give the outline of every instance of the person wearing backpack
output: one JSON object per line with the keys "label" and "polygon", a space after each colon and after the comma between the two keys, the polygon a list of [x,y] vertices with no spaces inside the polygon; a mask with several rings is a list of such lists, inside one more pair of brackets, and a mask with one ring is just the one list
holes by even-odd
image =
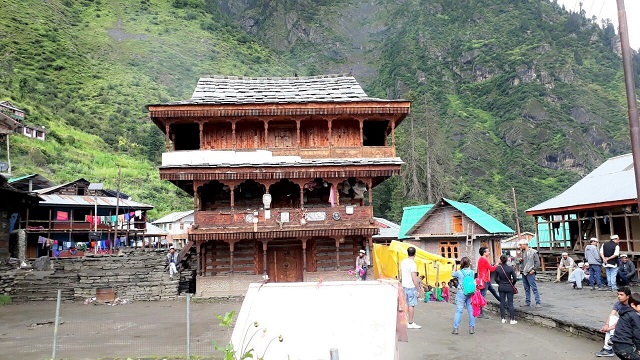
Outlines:
{"label": "person wearing backpack", "polygon": [[473,311],[471,301],[471,296],[476,292],[476,285],[474,276],[474,272],[471,268],[471,260],[467,257],[462,257],[460,264],[460,270],[454,271],[451,275],[458,279],[458,286],[455,298],[456,309],[454,319],[452,334],[458,335],[458,330],[464,308],[466,307],[469,318],[469,334],[475,334],[475,318],[473,315]]}

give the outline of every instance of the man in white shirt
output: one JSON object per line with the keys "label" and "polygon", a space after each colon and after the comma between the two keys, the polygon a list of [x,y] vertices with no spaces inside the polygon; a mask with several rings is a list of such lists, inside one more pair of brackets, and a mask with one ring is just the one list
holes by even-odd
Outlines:
{"label": "man in white shirt", "polygon": [[560,282],[561,278],[566,274],[571,274],[575,267],[575,261],[570,257],[569,257],[567,252],[563,252],[561,256],[561,258],[558,264],[557,273],[557,277],[555,282]]}
{"label": "man in white shirt", "polygon": [[408,307],[408,320],[407,329],[419,329],[422,327],[413,322],[414,314],[414,309],[417,304],[418,297],[423,296],[423,291],[418,277],[417,266],[415,262],[415,257],[416,249],[410,246],[407,250],[408,258],[402,260],[400,265],[401,271],[401,282],[404,291],[405,297]]}

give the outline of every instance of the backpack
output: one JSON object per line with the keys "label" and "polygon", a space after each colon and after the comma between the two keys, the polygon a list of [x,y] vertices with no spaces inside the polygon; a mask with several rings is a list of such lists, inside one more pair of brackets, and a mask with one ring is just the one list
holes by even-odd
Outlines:
{"label": "backpack", "polygon": [[469,296],[474,294],[476,290],[476,285],[474,277],[474,272],[468,269],[466,275],[463,269],[461,271],[463,275],[462,286],[462,290],[464,294],[464,295]]}

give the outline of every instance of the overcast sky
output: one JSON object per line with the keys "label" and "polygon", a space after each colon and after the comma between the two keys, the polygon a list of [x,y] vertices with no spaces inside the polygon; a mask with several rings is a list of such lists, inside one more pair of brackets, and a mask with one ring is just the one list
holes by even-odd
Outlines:
{"label": "overcast sky", "polygon": [[[617,4],[616,0],[557,0],[558,3],[565,6],[568,11],[579,11],[580,7],[578,3],[583,2],[582,8],[586,11],[589,18],[594,15],[601,19],[610,18],[616,27],[616,33],[618,33],[618,21]],[[636,50],[640,50],[640,0],[624,0],[627,18],[627,23],[629,31],[629,39],[631,47]]]}

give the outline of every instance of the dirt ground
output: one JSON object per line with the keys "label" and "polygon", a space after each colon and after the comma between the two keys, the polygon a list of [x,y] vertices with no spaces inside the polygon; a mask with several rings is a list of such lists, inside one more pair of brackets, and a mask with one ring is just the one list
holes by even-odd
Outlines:
{"label": "dirt ground", "polygon": [[[182,300],[167,302],[138,302],[115,306],[74,303],[64,303],[61,308],[61,323],[58,333],[56,358],[68,359],[159,358],[184,358],[186,354],[186,302]],[[454,308],[451,303],[418,303],[415,320],[423,329],[409,331],[409,343],[399,343],[400,358],[404,360],[425,359],[486,359],[509,358],[545,359],[552,358],[575,359],[594,357],[593,353],[601,348],[601,343],[569,335],[563,332],[521,322],[516,325],[502,324],[494,313],[489,320],[477,319],[476,334],[470,335],[467,331],[468,318],[464,314],[458,337],[450,334]],[[0,359],[51,359],[55,313],[55,302],[32,302],[24,304],[14,304],[0,307]],[[230,338],[230,333],[219,326],[215,315],[240,310],[241,302],[232,300],[224,302],[191,303],[191,354],[201,358],[220,359],[222,354],[213,350],[212,339],[224,345]]]}

